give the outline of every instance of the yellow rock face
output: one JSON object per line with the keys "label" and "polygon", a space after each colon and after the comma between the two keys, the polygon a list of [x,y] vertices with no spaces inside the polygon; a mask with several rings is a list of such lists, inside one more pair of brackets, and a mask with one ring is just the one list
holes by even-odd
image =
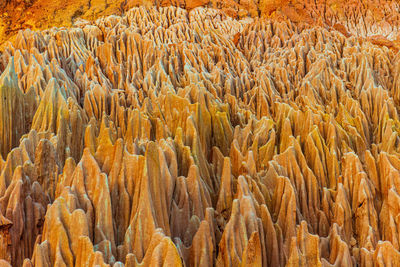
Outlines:
{"label": "yellow rock face", "polygon": [[[227,2],[218,9],[197,6],[205,2],[178,3],[186,8],[160,7],[145,3],[126,11],[127,7],[136,3],[127,1],[122,8],[117,1],[72,1],[67,8],[66,1],[53,1],[55,11],[40,13],[50,16],[39,28],[55,25],[75,26],[37,31],[26,29],[5,45],[0,60],[0,266],[305,266],[395,266],[400,260],[400,136],[400,68],[397,50],[398,3],[385,1],[379,5],[366,1],[363,5],[313,1],[297,2],[291,1]],[[6,7],[44,8],[41,1],[15,1]],[[101,14],[115,14],[91,21]],[[37,20],[33,12],[30,20]]]}

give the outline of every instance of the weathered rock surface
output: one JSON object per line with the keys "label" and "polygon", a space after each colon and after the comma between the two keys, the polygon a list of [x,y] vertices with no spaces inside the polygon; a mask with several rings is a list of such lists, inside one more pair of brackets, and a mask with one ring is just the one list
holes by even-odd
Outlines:
{"label": "weathered rock surface", "polygon": [[[208,8],[195,8],[190,11],[174,7],[142,7],[128,10],[124,16],[113,15],[90,22],[81,22],[70,28],[55,28],[36,32],[29,30],[20,31],[14,40],[6,45],[0,57],[0,266],[13,266],[363,266],[393,266],[400,261],[400,137],[400,74],[399,55],[393,44],[398,30],[391,21],[389,29],[373,20],[363,22],[350,16],[347,24],[339,25],[340,17],[332,21],[332,27],[299,22],[289,16],[278,18],[236,19],[219,10]],[[270,13],[275,16],[289,4],[282,1],[282,7]],[[372,39],[377,33],[386,37]],[[272,5],[264,1],[264,9]]]}
{"label": "weathered rock surface", "polygon": [[111,15],[122,15],[130,9],[139,6],[154,6],[159,7],[174,6],[189,10],[199,7],[217,8],[233,18],[260,17],[278,19],[290,19],[293,23],[320,26],[330,30],[337,30],[346,35],[352,35],[367,39],[373,43],[399,49],[400,45],[399,30],[399,0],[393,0],[67,0],[1,0],[0,5],[0,51],[3,43],[11,38],[14,39],[20,29],[42,30],[54,27],[69,27]]}

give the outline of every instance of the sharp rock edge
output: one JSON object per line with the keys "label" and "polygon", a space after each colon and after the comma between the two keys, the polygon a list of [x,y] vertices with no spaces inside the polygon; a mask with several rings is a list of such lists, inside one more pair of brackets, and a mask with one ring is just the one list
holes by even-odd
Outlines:
{"label": "sharp rock edge", "polygon": [[8,44],[0,58],[0,154],[0,265],[11,266],[285,266],[381,266],[400,261],[399,217],[400,201],[399,106],[400,102],[399,57],[394,50],[323,28],[296,24],[288,20],[234,20],[219,10],[198,8],[188,12],[179,8],[140,8],[130,9],[124,16],[110,16],[72,28],[54,28],[40,32],[21,31],[13,43]]}

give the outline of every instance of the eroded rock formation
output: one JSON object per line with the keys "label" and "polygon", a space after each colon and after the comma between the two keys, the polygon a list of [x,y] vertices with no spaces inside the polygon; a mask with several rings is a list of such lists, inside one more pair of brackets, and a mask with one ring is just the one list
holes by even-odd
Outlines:
{"label": "eroded rock formation", "polygon": [[189,10],[202,6],[219,9],[232,18],[239,19],[249,17],[255,18],[260,17],[277,19],[288,18],[294,23],[299,24],[307,23],[337,30],[346,35],[352,34],[366,38],[370,41],[377,44],[400,48],[399,28],[399,4],[397,0],[67,0],[1,0],[0,5],[0,50],[2,50],[2,44],[9,39],[14,39],[20,29],[42,30],[54,27],[70,27],[75,24],[82,23],[82,19],[91,21],[109,15],[122,15],[130,9],[137,6],[158,7],[174,6]]}
{"label": "eroded rock formation", "polygon": [[400,201],[400,124],[398,111],[400,103],[400,74],[399,55],[394,46],[370,39],[377,34],[386,34],[385,41],[394,43],[397,27],[387,28],[373,20],[363,22],[349,17],[347,25],[341,17],[331,16],[333,26],[298,23],[291,17],[277,19],[257,18],[236,19],[217,9],[197,8],[190,11],[174,7],[142,7],[130,9],[124,16],[113,15],[91,22],[81,21],[71,28],[57,28],[36,32],[30,30],[20,31],[13,43],[8,43],[0,57],[0,153],[0,241],[0,265],[23,266],[333,266],[386,266],[400,261],[399,217]]}

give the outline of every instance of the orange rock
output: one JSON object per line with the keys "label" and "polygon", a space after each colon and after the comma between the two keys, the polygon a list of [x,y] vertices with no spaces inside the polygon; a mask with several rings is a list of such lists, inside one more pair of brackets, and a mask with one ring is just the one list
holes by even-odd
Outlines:
{"label": "orange rock", "polygon": [[[9,266],[243,266],[365,266],[394,265],[399,261],[400,155],[399,140],[400,69],[396,51],[398,35],[398,3],[385,1],[311,1],[174,1],[183,8],[170,7],[170,1],[152,2],[74,0],[64,9],[64,1],[35,0],[0,4],[9,13],[2,16],[7,23],[5,38],[14,34],[17,27],[45,29],[41,31],[23,30],[3,47],[0,58],[0,242],[0,265]],[[69,27],[47,29],[53,25]]]}

